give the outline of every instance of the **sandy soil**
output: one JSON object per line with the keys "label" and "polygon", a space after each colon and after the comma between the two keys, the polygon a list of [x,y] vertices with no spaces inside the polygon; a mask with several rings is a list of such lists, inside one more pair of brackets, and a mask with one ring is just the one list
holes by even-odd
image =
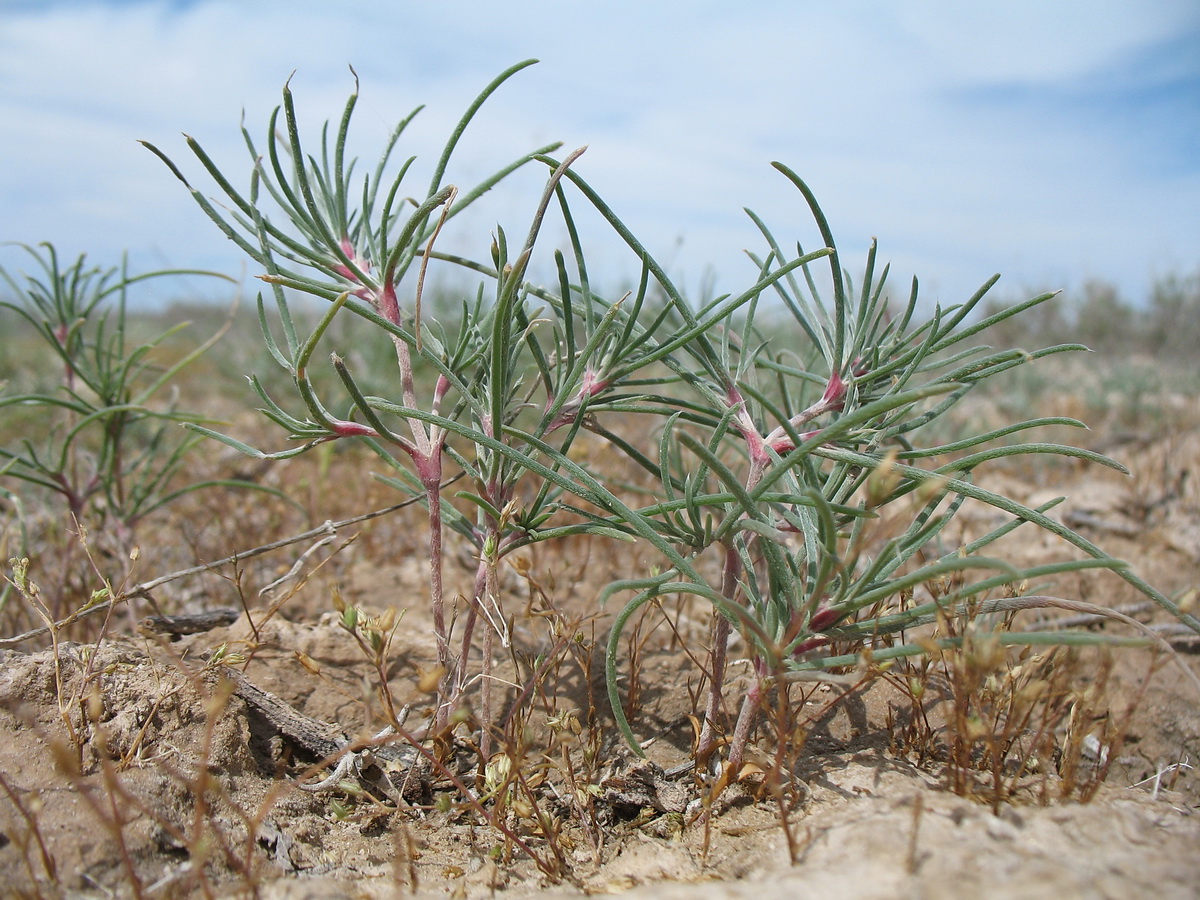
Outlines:
{"label": "sandy soil", "polygon": [[[530,794],[508,800],[503,822],[541,861],[536,863],[466,805],[445,779],[435,779],[421,809],[403,808],[372,796],[298,791],[294,780],[314,761],[229,689],[204,655],[223,645],[254,684],[351,737],[368,735],[378,700],[364,653],[330,615],[294,604],[252,630],[245,621],[169,644],[115,629],[105,643],[6,653],[0,661],[0,890],[5,896],[346,897],[532,895],[551,897],[630,890],[630,897],[1038,897],[1200,897],[1200,780],[1191,768],[1200,756],[1200,695],[1178,666],[1200,672],[1194,653],[1167,659],[1139,649],[1117,653],[1104,695],[1106,734],[1122,733],[1106,782],[1087,803],[1063,797],[1057,762],[1044,759],[1011,776],[1012,797],[990,803],[985,772],[967,798],[949,791],[953,767],[931,748],[944,729],[949,699],[930,699],[932,737],[911,728],[911,704],[886,680],[833,704],[837,689],[815,688],[796,698],[806,742],[778,792],[763,772],[727,789],[704,816],[702,786],[690,774],[658,784],[662,810],[616,789],[634,761],[615,734],[602,696],[602,666],[591,647],[606,631],[606,621],[580,621],[581,651],[566,655],[523,725],[532,742],[523,752],[507,747],[530,781]],[[1025,503],[1064,493],[1073,498],[1055,511],[1171,594],[1195,586],[1200,569],[1200,497],[1193,473],[1200,464],[1200,433],[1116,451],[1138,478],[1066,466],[1039,473],[997,472],[994,483]],[[665,629],[648,626],[640,657],[637,727],[654,762],[666,768],[687,759],[698,674]],[[354,603],[421,591],[415,563],[382,570],[371,562],[370,543],[392,540],[382,524],[330,567]],[[419,689],[434,655],[424,614],[412,607],[396,632],[388,673],[394,694],[421,718],[430,698]],[[1109,576],[1065,581],[1055,591],[1116,608],[1140,598],[1120,580]],[[513,575],[516,593],[536,584],[568,608],[577,592],[569,573],[547,574],[533,558],[527,582]],[[554,618],[531,605],[514,635],[514,648],[532,655],[545,646]],[[1003,553],[1022,565],[1061,552],[1048,541],[1016,532]],[[787,753],[770,727],[762,729],[753,758],[765,772]],[[1098,681],[1102,659],[1088,654],[1072,663],[1082,684]],[[684,609],[677,626],[703,635],[703,618]],[[965,532],[986,525],[987,510],[966,510]],[[485,774],[464,764],[456,773],[478,789]],[[549,748],[550,720],[567,723]],[[1149,623],[1165,619],[1152,610],[1136,614]]]}

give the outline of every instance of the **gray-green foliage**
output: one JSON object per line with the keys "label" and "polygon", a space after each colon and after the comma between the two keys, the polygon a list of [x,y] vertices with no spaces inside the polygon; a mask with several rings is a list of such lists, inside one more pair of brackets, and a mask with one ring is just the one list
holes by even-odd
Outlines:
{"label": "gray-green foliage", "polygon": [[[1068,446],[1022,439],[1033,428],[1082,424],[1067,418],[1031,419],[939,444],[932,426],[996,374],[1080,346],[1068,343],[1033,352],[980,347],[976,336],[1042,305],[1049,294],[972,319],[991,282],[962,304],[921,314],[915,285],[899,309],[888,303],[872,249],[857,289],[846,275],[825,216],[802,179],[778,165],[816,221],[821,240],[816,250],[785,247],[756,216],[765,244],[743,291],[695,304],[686,299],[648,251],[577,171],[578,151],[559,161],[544,147],[508,164],[469,191],[443,183],[452,152],[479,105],[524,62],[501,74],[472,105],[445,146],[431,182],[410,199],[401,199],[412,159],[388,168],[409,116],[399,125],[374,170],[358,182],[344,153],[355,97],[350,99],[330,145],[328,126],[315,153],[305,152],[290,90],[269,123],[264,154],[245,131],[252,166],[248,190],[238,190],[193,139],[188,146],[229,203],[222,209],[189,184],[178,167],[155,148],[214,222],[264,269],[276,315],[258,298],[269,353],[295,385],[292,402],[274,398],[255,380],[265,414],[285,429],[294,445],[270,454],[206,430],[232,446],[259,456],[288,457],[334,439],[362,439],[387,462],[389,483],[425,501],[429,515],[430,591],[443,676],[438,724],[444,726],[468,683],[475,623],[485,618],[484,643],[509,637],[495,569],[503,557],[519,547],[572,534],[639,542],[657,552],[656,572],[629,572],[599,599],[632,591],[612,628],[607,665],[614,712],[632,743],[618,693],[620,639],[633,614],[656,597],[681,592],[705,599],[715,608],[713,682],[703,742],[711,746],[725,669],[723,651],[730,629],[740,629],[757,678],[735,731],[735,765],[771,681],[844,666],[869,650],[879,657],[928,652],[929,644],[903,644],[904,633],[941,615],[971,616],[999,594],[1082,567],[1111,568],[1194,627],[1200,626],[1121,564],[1046,515],[975,484],[974,471],[992,460],[1020,454],[1066,455],[1116,467],[1110,459]],[[551,173],[521,243],[498,228],[482,260],[451,256],[436,249],[437,234],[462,209],[516,168],[533,163]],[[388,334],[396,350],[390,392],[371,395],[338,351],[330,357],[340,391],[315,388],[311,368],[338,320],[340,340],[351,340],[347,316],[359,327]],[[596,209],[629,248],[641,277],[628,297],[607,297],[592,285],[572,205]],[[1025,572],[984,553],[1002,535],[1022,525],[1049,530],[1084,556]],[[450,324],[435,321],[421,309],[422,284],[431,259],[476,271],[482,283]],[[441,562],[446,533],[468,541],[480,560],[475,593],[457,634],[443,607]],[[583,431],[593,432],[644,471],[651,494],[630,492],[571,453]],[[967,545],[930,553],[968,497],[1008,514],[1008,523]],[[536,285],[527,276],[547,216],[560,217],[569,246],[553,254],[553,283]],[[327,300],[327,312],[307,334],[298,332],[287,289]],[[899,515],[903,523],[883,540],[874,539],[878,521]],[[482,655],[485,717],[490,649]],[[709,555],[719,560],[719,578],[710,581]],[[457,476],[463,484],[451,498],[445,488]],[[817,266],[829,266],[824,296]]]}
{"label": "gray-green foliage", "polygon": [[[668,591],[695,594],[710,601],[729,625],[743,630],[760,682],[746,701],[740,728],[748,728],[770,679],[847,665],[854,653],[875,649],[877,657],[928,653],[928,644],[893,645],[896,637],[943,614],[966,615],[985,606],[987,597],[1079,568],[1111,568],[1194,628],[1200,625],[1129,569],[1045,514],[974,484],[974,470],[992,460],[1024,454],[1063,455],[1121,468],[1099,454],[1060,444],[1016,439],[1034,428],[1083,424],[1063,417],[1022,420],[946,444],[933,439],[938,421],[992,376],[1052,354],[1085,349],[1074,343],[1028,352],[979,346],[978,335],[1051,299],[1048,293],[973,321],[972,315],[995,278],[963,304],[920,316],[915,280],[904,307],[893,311],[883,299],[886,270],[876,276],[874,247],[856,291],[840,264],[830,229],[810,190],[792,171],[776,164],[802,195],[818,225],[830,269],[827,295],[822,298],[812,256],[797,245],[790,255],[756,216],[768,253],[755,257],[757,285],[732,303],[721,297],[695,313],[653,261],[647,264],[682,318],[711,325],[691,332],[679,355],[679,376],[701,399],[666,415],[656,467],[665,502],[640,510],[674,546],[686,546],[688,564],[709,546],[722,549],[722,583],[712,585],[676,560],[664,575],[619,586],[638,592],[619,614],[609,645],[609,686],[619,721],[616,667],[621,629],[644,603]],[[1086,556],[1024,572],[983,553],[997,539],[1025,522],[1052,532]],[[970,543],[929,557],[929,550],[968,497],[1011,515],[1008,523]],[[875,521],[898,510],[906,526],[880,544],[870,541]],[[912,603],[913,591],[944,582],[955,586]],[[727,631],[720,618],[713,638],[718,655]],[[793,324],[783,330],[774,311],[782,304]],[[631,247],[646,258],[634,236],[616,223]],[[1012,639],[1042,642],[1043,634]],[[757,320],[768,315],[770,326],[758,329]]]}

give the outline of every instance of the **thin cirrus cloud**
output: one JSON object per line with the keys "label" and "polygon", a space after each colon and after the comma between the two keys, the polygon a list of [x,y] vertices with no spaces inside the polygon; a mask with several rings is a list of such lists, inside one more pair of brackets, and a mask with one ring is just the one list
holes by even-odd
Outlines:
{"label": "thin cirrus cloud", "polygon": [[[554,140],[589,148],[576,167],[690,290],[737,290],[751,274],[743,251],[763,246],[742,206],[758,211],[781,239],[815,245],[816,233],[799,196],[768,163],[783,160],[814,188],[831,222],[847,267],[857,267],[875,235],[902,291],[913,274],[942,304],[961,301],[996,270],[1009,291],[1078,286],[1089,277],[1108,280],[1137,301],[1157,274],[1194,270],[1200,259],[1200,13],[1192,3],[1011,3],[1000,9],[944,2],[838,4],[697,2],[681,14],[673,4],[620,0],[418,3],[194,0],[10,2],[0,6],[0,241],[54,241],[62,251],[112,263],[127,248],[136,266],[209,266],[236,273],[242,261],[169,174],[136,140],[152,140],[206,185],[179,132],[195,135],[239,185],[247,183],[249,163],[238,129],[240,113],[257,141],[290,73],[302,118],[314,136],[321,121],[338,116],[353,83],[348,64],[362,77],[352,148],[370,161],[392,125],[418,103],[425,103],[403,150],[431,162],[460,112],[495,73],[526,56],[543,60],[505,86],[487,105],[462,144],[451,177],[467,184],[531,148]],[[458,229],[459,250],[485,253],[490,229],[523,230],[545,172],[531,170]],[[595,269],[626,282],[636,262],[594,222]]]}

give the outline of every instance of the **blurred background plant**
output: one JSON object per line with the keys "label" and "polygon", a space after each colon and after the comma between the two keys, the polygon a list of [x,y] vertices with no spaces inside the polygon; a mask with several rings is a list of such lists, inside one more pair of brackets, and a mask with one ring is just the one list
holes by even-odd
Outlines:
{"label": "blurred background plant", "polygon": [[[31,549],[30,530],[39,532],[39,547],[56,547],[61,558],[33,558],[54,618],[109,596],[109,589],[126,581],[145,522],[184,496],[213,486],[255,487],[235,479],[192,481],[179,477],[187,457],[200,438],[178,426],[205,421],[201,415],[180,407],[175,384],[181,372],[206,352],[225,332],[222,327],[202,344],[181,354],[168,344],[188,323],[178,322],[162,332],[145,334],[145,323],[131,324],[128,308],[129,290],[143,280],[193,274],[232,280],[218,273],[172,269],[132,275],[124,265],[107,269],[89,265],[84,255],[65,265],[52,245],[22,246],[37,268],[35,275],[0,269],[11,298],[0,301],[0,310],[11,315],[13,326],[7,344],[22,355],[11,369],[5,392],[1,395],[0,474],[9,486],[4,492],[6,514],[23,538],[6,548],[11,555],[40,556]],[[49,521],[30,522],[30,496],[39,494],[37,509],[51,513]],[[97,577],[107,586],[96,594]],[[67,535],[56,546],[51,535]]]}
{"label": "blurred background plant", "polygon": [[[1200,271],[1189,273],[1170,273],[1157,278],[1147,298],[1140,302],[1121,295],[1113,285],[1097,280],[1087,282],[1078,292],[1061,297],[1059,301],[997,326],[990,339],[1001,346],[1016,346],[1037,341],[1045,342],[1078,341],[1095,351],[1127,358],[1144,355],[1164,367],[1191,363],[1195,348],[1200,342]],[[984,314],[989,315],[1004,307],[1004,301],[996,299],[984,304]]]}

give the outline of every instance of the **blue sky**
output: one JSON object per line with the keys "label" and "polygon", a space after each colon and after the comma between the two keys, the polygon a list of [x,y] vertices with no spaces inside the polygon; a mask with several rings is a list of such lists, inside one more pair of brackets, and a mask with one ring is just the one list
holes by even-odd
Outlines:
{"label": "blue sky", "polygon": [[[1200,5],[1191,0],[1139,2],[845,2],[656,3],[651,0],[467,0],[443,3],[204,0],[0,1],[0,241],[54,241],[63,252],[113,264],[127,248],[136,267],[207,266],[238,274],[243,261],[138,139],[155,142],[204,185],[180,132],[196,136],[237,184],[247,184],[249,165],[238,130],[241,113],[258,139],[290,73],[302,120],[315,136],[323,120],[339,116],[356,68],[362,85],[351,145],[371,164],[388,129],[417,104],[427,104],[402,151],[432,163],[449,128],[482,86],[507,65],[531,56],[541,59],[495,95],[464,141],[449,177],[465,185],[527,150],[553,140],[589,148],[577,166],[684,286],[732,292],[752,278],[743,250],[762,248],[743,206],[762,214],[780,239],[816,245],[815,231],[801,199],[769,163],[783,160],[809,183],[825,208],[847,267],[857,270],[874,235],[899,293],[918,274],[926,298],[959,303],[996,271],[1004,275],[997,294],[1009,297],[1101,279],[1140,301],[1156,276],[1200,267]],[[446,238],[459,249],[482,256],[495,223],[523,233],[545,172],[529,171]],[[596,228],[592,270],[624,281],[632,262]],[[0,262],[21,265],[11,251],[0,250]]]}

